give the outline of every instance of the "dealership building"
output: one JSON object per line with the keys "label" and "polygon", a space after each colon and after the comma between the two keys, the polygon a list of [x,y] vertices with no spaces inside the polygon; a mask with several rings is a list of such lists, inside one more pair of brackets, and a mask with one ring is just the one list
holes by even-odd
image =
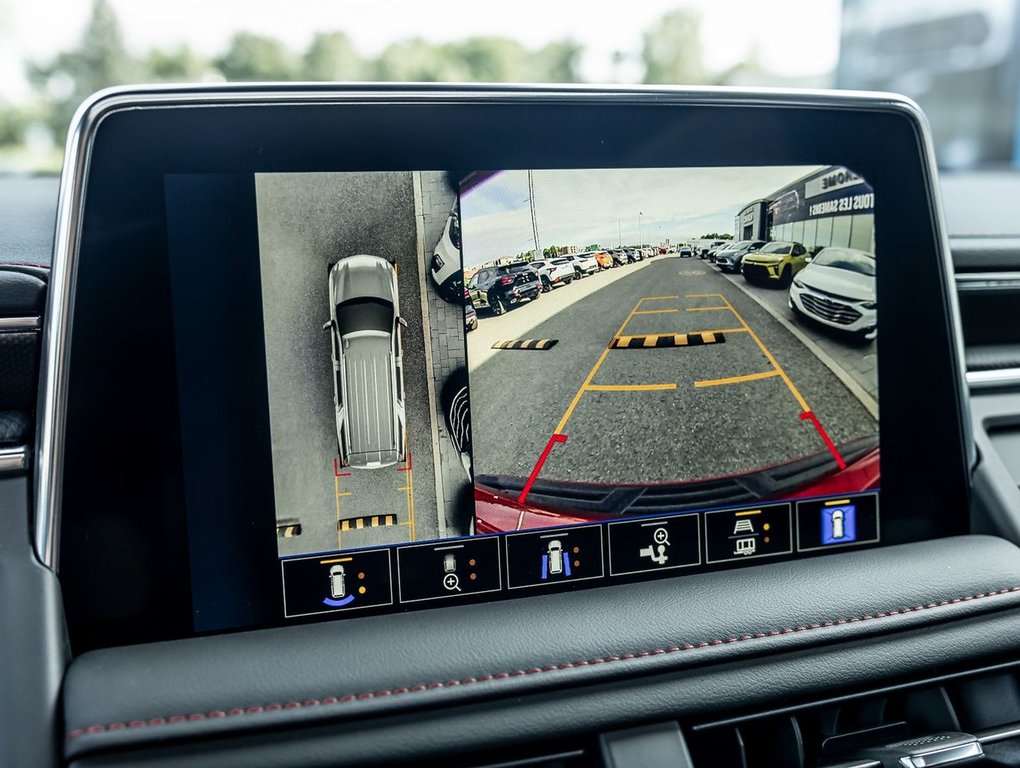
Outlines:
{"label": "dealership building", "polygon": [[842,166],[828,166],[804,176],[767,196],[746,204],[735,217],[735,240],[792,241],[802,243],[811,253],[825,246],[844,246],[874,253],[874,194],[872,188],[858,175]]}

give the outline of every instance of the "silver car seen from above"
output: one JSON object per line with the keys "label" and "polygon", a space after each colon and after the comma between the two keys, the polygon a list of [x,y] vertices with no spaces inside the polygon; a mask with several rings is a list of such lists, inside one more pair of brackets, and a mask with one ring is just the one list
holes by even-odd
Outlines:
{"label": "silver car seen from above", "polygon": [[407,325],[399,314],[398,282],[394,265],[381,257],[369,255],[354,255],[341,259],[329,268],[328,286],[330,318],[322,327],[330,331],[338,453],[341,466],[363,469],[374,469],[392,465],[405,459],[405,402],[402,366],[401,328]]}

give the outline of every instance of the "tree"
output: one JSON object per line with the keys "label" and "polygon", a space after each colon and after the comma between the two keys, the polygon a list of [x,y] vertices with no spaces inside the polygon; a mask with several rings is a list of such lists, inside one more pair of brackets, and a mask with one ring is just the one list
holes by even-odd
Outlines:
{"label": "tree", "polygon": [[407,40],[389,45],[370,67],[372,78],[385,81],[397,80],[433,82],[452,81],[485,82],[575,82],[580,80],[578,69],[582,48],[571,41],[553,42],[536,51],[529,50],[516,40],[495,36],[470,38],[460,42],[436,45],[421,39]]}
{"label": "tree", "polygon": [[366,64],[348,36],[344,32],[317,33],[304,56],[303,69],[305,78],[312,81],[351,81],[364,79],[366,72]]}
{"label": "tree", "polygon": [[460,62],[466,71],[469,80],[483,82],[518,82],[525,79],[530,57],[528,51],[518,42],[512,39],[497,37],[473,37],[462,42],[443,46],[445,56],[451,60]]}
{"label": "tree", "polygon": [[280,42],[272,38],[240,31],[233,36],[226,52],[213,62],[227,80],[234,81],[285,81],[297,79],[301,69],[298,58]]}
{"label": "tree", "polygon": [[61,142],[77,106],[90,94],[103,88],[136,80],[141,73],[138,64],[127,52],[116,15],[107,0],[94,0],[91,14],[77,48],[60,54],[50,62],[28,64],[29,80],[49,106],[43,119],[57,142]]}
{"label": "tree", "polygon": [[29,114],[24,110],[5,101],[0,101],[0,146],[18,145],[23,143],[26,131],[31,121]]}
{"label": "tree", "polygon": [[527,82],[573,83],[582,81],[579,70],[580,60],[583,50],[580,45],[570,40],[551,42],[529,57],[529,75]]}
{"label": "tree", "polygon": [[551,258],[559,255],[560,251],[558,246],[550,246],[543,248],[543,256],[547,258]]}
{"label": "tree", "polygon": [[658,84],[696,84],[706,82],[706,74],[702,59],[702,49],[700,37],[700,14],[688,9],[677,9],[667,13],[643,33],[641,58],[645,67],[644,82]]}
{"label": "tree", "polygon": [[150,79],[165,82],[185,82],[198,80],[208,73],[211,65],[208,61],[197,54],[186,45],[181,45],[175,48],[166,50],[155,49],[149,52],[144,61],[144,66]]}
{"label": "tree", "polygon": [[466,81],[471,79],[464,62],[454,55],[452,46],[435,46],[422,39],[417,38],[388,45],[377,58],[372,68],[372,79],[383,81],[412,81],[425,82]]}

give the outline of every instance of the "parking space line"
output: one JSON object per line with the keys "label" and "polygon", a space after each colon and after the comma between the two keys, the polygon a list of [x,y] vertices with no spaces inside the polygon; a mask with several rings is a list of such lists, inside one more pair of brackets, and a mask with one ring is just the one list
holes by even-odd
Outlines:
{"label": "parking space line", "polygon": [[[612,349],[626,348],[633,338],[641,338],[648,335],[634,336],[626,336],[622,335],[630,321],[638,314],[679,311],[675,308],[666,308],[652,311],[640,309],[644,303],[650,301],[672,301],[681,298],[677,295],[641,297],[629,313],[598,358],[574,396],[554,431],[553,435],[562,434],[568,422],[585,392],[591,390],[594,377]],[[721,331],[710,331],[698,338],[700,342],[706,334],[716,341],[715,337],[710,335],[718,333],[722,340]],[[637,387],[663,388],[667,385],[633,385]],[[669,335],[673,336],[677,334],[656,334],[651,337]],[[628,391],[640,391],[638,388]],[[643,345],[647,339],[642,339]],[[677,338],[677,344],[681,343]],[[688,342],[685,337],[684,343]]]}
{"label": "parking space line", "polygon": [[728,310],[730,307],[722,306],[711,306],[707,307],[695,307],[687,308],[686,311],[689,312],[714,311],[724,310]]}
{"label": "parking space line", "polygon": [[412,456],[409,447],[407,450],[406,475],[407,482],[406,484],[407,492],[408,513],[409,525],[409,537],[411,541],[416,541],[416,530],[414,510],[413,485]]}
{"label": "parking space line", "polygon": [[612,385],[590,385],[586,387],[586,391],[608,392],[617,391],[656,391],[675,390],[677,387],[676,383],[663,383],[661,384]]}
{"label": "parking space line", "polygon": [[695,380],[694,387],[699,388],[726,385],[772,378],[780,376],[780,372],[776,370],[725,378],[706,380]]}
{"label": "parking space line", "polygon": [[633,312],[636,315],[659,314],[664,313],[678,313],[680,309],[674,308],[662,308],[664,309],[642,310]]}
{"label": "parking space line", "polygon": [[335,493],[336,509],[337,549],[342,549],[341,528],[340,524],[341,518],[340,499],[341,495],[340,488],[340,473],[335,469]]}
{"label": "parking space line", "polygon": [[[642,298],[628,314],[626,318],[608,343],[571,401],[566,411],[555,429],[553,434],[562,434],[565,427],[577,406],[586,388],[590,386],[598,370],[605,360],[615,340],[619,338],[639,307],[646,299]],[[672,297],[652,297],[656,299],[675,299],[679,296]]]}
{"label": "parking space line", "polygon": [[723,294],[715,294],[688,294],[687,298],[717,298],[723,302],[746,330],[778,373],[803,410],[807,412],[812,410],[802,395],[776,359],[744,319]]}

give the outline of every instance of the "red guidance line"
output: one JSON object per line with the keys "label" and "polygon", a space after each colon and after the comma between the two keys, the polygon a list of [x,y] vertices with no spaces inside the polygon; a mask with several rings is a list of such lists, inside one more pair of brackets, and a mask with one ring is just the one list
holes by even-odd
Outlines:
{"label": "red guidance line", "polygon": [[550,438],[541,454],[521,492],[518,497],[518,503],[523,504],[536,480],[555,443],[564,443],[568,440],[565,434],[554,433]]}
{"label": "red guidance line", "polygon": [[829,451],[836,461],[841,470],[846,468],[846,463],[839,453],[834,443],[827,433],[814,412],[809,410],[800,413],[800,420],[809,420],[812,422]]}

